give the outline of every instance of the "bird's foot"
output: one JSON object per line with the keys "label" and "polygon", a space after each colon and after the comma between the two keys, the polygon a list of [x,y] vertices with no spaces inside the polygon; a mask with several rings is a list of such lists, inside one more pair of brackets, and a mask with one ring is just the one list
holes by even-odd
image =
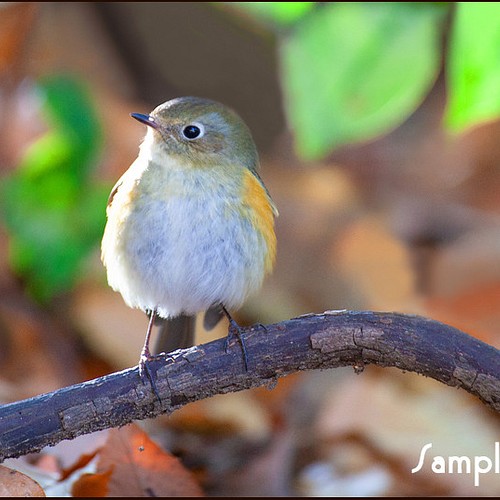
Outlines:
{"label": "bird's foot", "polygon": [[148,380],[152,388],[153,392],[161,404],[161,399],[157,389],[156,384],[154,380],[153,375],[148,365],[148,363],[152,357],[148,348],[143,348],[140,357],[138,367],[139,365],[139,375],[144,385]]}
{"label": "bird's foot", "polygon": [[224,348],[226,353],[228,353],[231,341],[236,337],[240,344],[242,349],[245,371],[248,371],[248,356],[246,346],[244,339],[242,335],[242,328],[230,317],[228,317],[229,321],[228,335],[225,340]]}

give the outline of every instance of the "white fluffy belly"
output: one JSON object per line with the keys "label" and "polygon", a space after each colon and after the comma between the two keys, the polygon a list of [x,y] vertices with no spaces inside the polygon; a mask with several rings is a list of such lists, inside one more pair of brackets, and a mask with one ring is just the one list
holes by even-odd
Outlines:
{"label": "white fluffy belly", "polygon": [[169,317],[183,313],[192,314],[208,309],[212,304],[222,302],[227,308],[238,308],[248,295],[260,287],[265,271],[266,244],[262,236],[240,212],[237,198],[229,196],[223,185],[219,184],[216,191],[206,192],[195,190],[192,195],[170,196],[164,201],[142,194],[141,201],[125,208],[119,198],[114,213],[112,207],[103,240],[103,255],[108,274],[108,281],[111,287],[120,292],[128,306],[144,309],[157,310],[160,316]]}

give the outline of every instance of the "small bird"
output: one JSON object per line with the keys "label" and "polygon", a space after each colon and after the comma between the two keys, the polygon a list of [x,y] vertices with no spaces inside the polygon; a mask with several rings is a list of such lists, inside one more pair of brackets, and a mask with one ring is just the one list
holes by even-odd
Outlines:
{"label": "small bird", "polygon": [[[151,356],[149,344],[152,327],[161,317],[170,326],[168,330],[173,336],[185,336],[182,347],[192,341],[195,314],[205,311],[205,325],[212,328],[225,313],[230,322],[226,350],[232,335],[239,335],[239,328],[227,310],[239,308],[248,296],[260,288],[264,278],[273,268],[276,252],[274,220],[278,212],[258,172],[259,162],[257,150],[248,127],[234,111],[216,101],[195,97],[180,97],[157,106],[150,114],[131,113],[132,117],[148,127],[137,158],[112,189],[108,202],[107,221],[102,241],[102,261],[107,270],[108,283],[116,291],[120,292],[127,306],[145,311],[150,318],[138,368],[143,379],[147,363]],[[244,344],[240,338],[246,366],[247,357]]]}

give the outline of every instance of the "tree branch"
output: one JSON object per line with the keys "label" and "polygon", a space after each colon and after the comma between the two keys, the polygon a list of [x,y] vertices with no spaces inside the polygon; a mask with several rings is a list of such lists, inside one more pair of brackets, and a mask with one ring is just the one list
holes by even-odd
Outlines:
{"label": "tree branch", "polygon": [[241,348],[234,343],[225,354],[224,339],[158,356],[148,364],[161,400],[157,398],[149,384],[141,381],[136,367],[29,399],[0,407],[0,460],[34,452],[65,439],[107,428],[121,426],[136,420],[154,417],[163,413],[170,413],[188,403],[215,395],[274,383],[276,378],[298,371],[353,366],[356,371],[362,371],[365,365],[389,366],[425,375],[448,385],[462,387],[496,411],[500,411],[500,351],[450,326],[422,317],[390,313],[332,311],[317,315],[308,315],[268,326],[257,326],[241,329],[249,355],[248,372],[244,368]]}

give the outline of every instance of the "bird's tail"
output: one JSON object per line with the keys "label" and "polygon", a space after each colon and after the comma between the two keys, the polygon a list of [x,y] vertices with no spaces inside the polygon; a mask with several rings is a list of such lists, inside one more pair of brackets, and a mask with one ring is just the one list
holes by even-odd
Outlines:
{"label": "bird's tail", "polygon": [[[196,315],[184,315],[182,314],[174,318],[164,319],[166,318],[155,318],[155,325],[159,325],[159,330],[154,352],[157,353],[163,352],[168,353],[177,349],[192,347],[195,343]],[[223,317],[223,311],[220,305],[214,305],[205,312],[203,327],[207,330],[213,329]]]}
{"label": "bird's tail", "polygon": [[196,316],[180,315],[174,318],[158,318],[155,322],[159,327],[158,335],[155,347],[155,353],[163,352],[168,353],[177,349],[190,347],[194,344],[196,321]]}

